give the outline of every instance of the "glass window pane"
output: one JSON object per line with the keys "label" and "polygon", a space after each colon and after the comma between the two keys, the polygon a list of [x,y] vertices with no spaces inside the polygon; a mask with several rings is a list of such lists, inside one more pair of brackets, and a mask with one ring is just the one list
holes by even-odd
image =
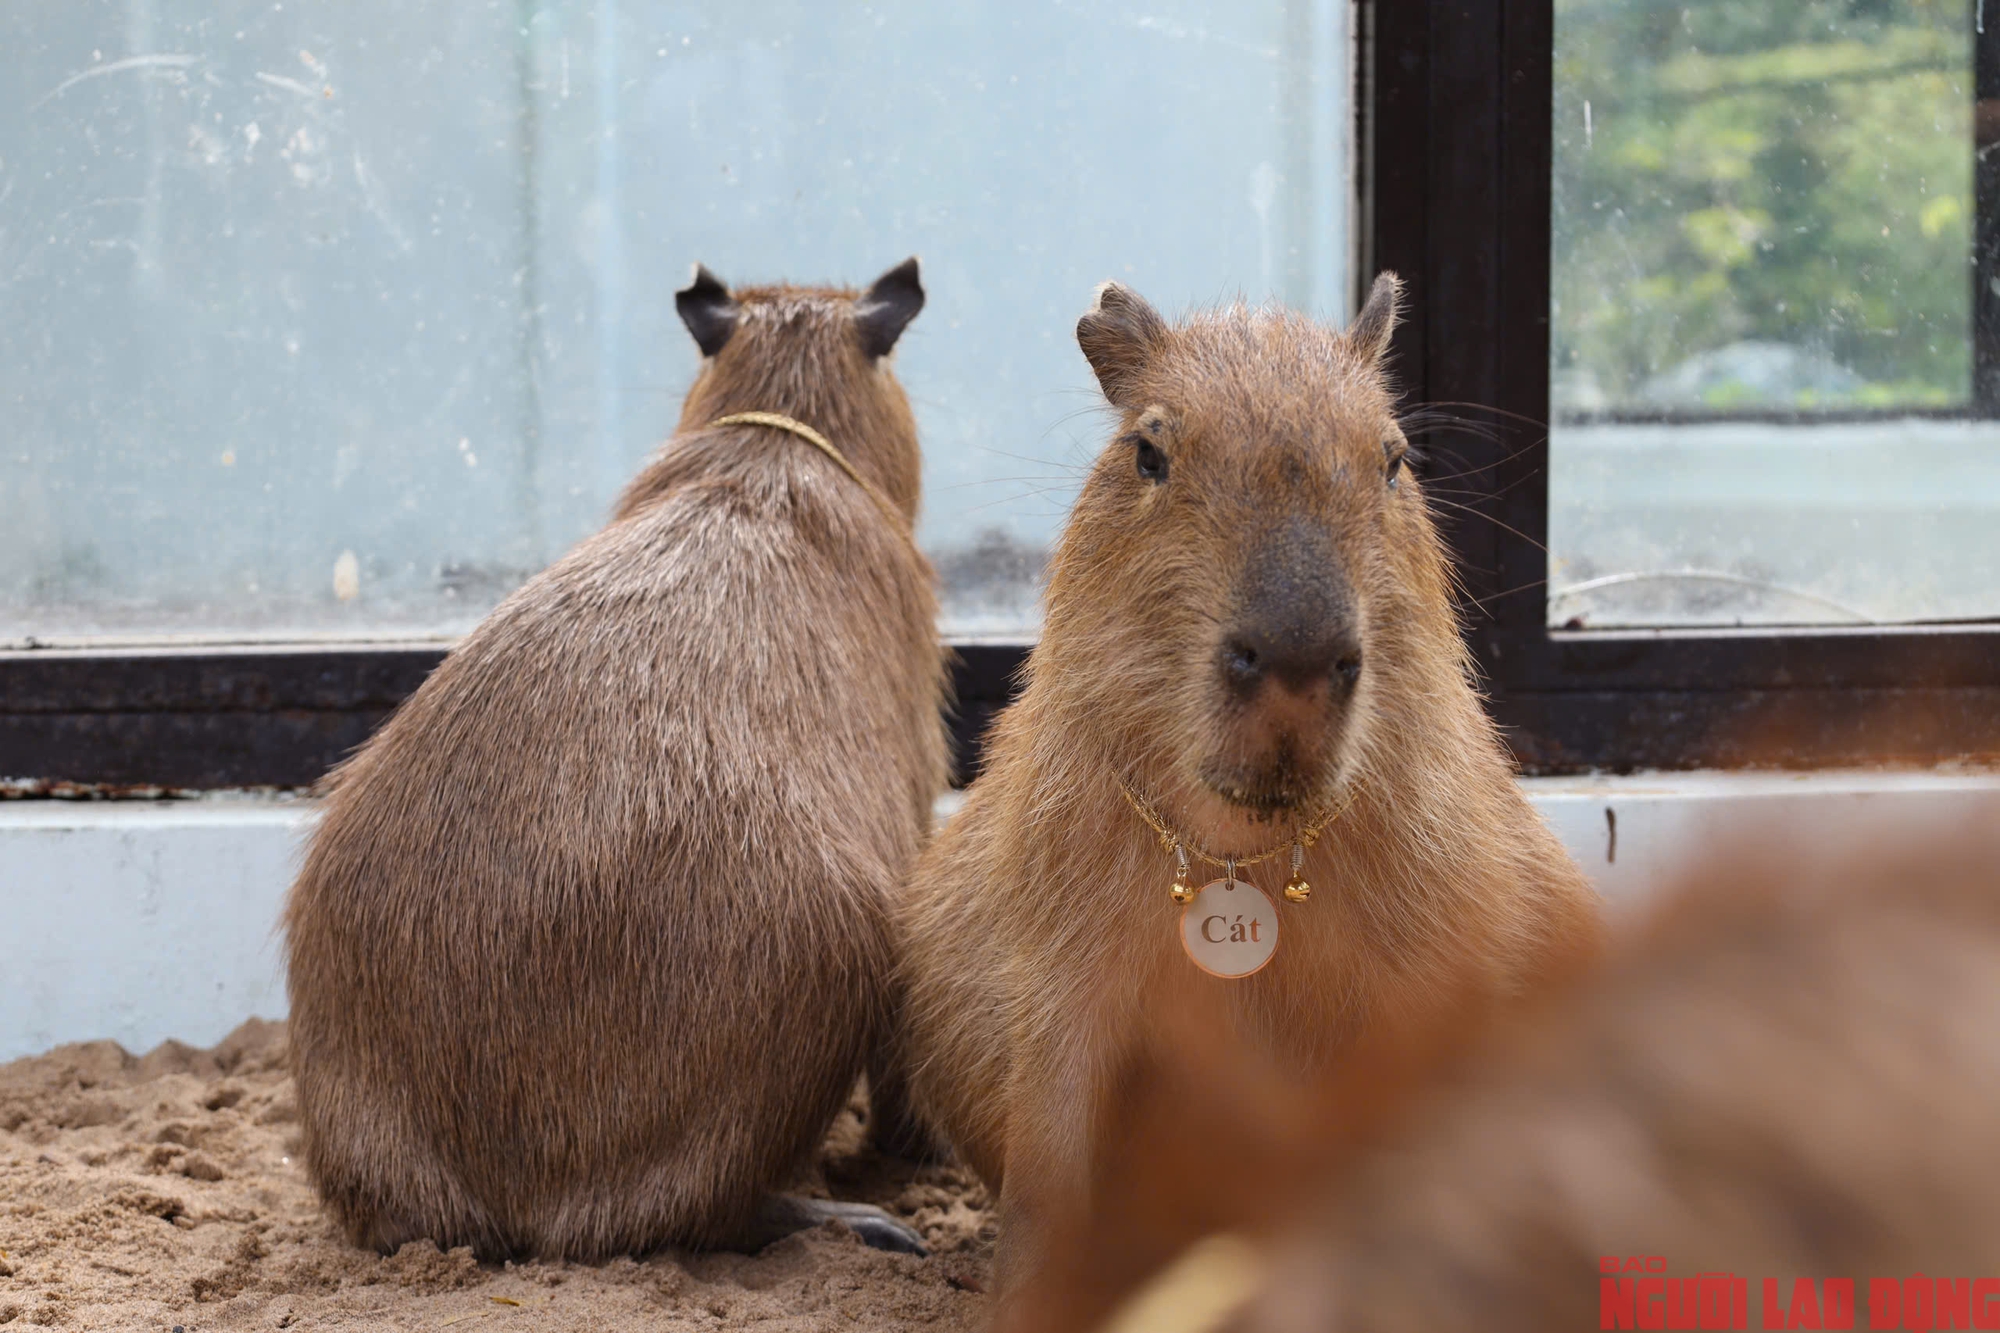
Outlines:
{"label": "glass window pane", "polygon": [[1975,17],[1968,0],[1765,0],[1761,3],[1556,0],[1548,623],[1560,626],[1858,623],[1983,618],[2000,611],[2000,405],[1975,393],[1974,301],[1986,274],[1976,260],[1981,193],[1975,180]]}
{"label": "glass window pane", "polygon": [[924,540],[946,580],[948,629],[1005,634],[1032,626],[1034,576],[1099,432],[1094,388],[1069,331],[1097,281],[1116,276],[1168,308],[1247,294],[1339,317],[1348,308],[1348,8],[1337,0],[1187,0],[1133,10],[1032,0],[963,4],[533,2],[439,5],[193,0],[79,0],[0,14],[0,341],[0,396],[10,424],[0,448],[0,641],[171,633],[226,637],[456,633],[603,519],[614,492],[670,430],[697,357],[670,300],[696,259],[731,280],[865,281],[911,252],[922,256],[930,303],[898,351],[927,452]]}

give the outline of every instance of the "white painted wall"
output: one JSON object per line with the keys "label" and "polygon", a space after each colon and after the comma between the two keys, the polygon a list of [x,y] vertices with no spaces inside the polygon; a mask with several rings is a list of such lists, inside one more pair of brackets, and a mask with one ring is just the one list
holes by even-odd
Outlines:
{"label": "white painted wall", "polygon": [[[1531,798],[1616,912],[1638,904],[1656,881],[1723,833],[1765,825],[1792,828],[1815,825],[1843,831],[1878,820],[1949,828],[1977,816],[2000,821],[2000,771],[1911,773],[1837,772],[1744,774],[1686,773],[1525,780]],[[1610,832],[1615,819],[1615,856]]]}
{"label": "white painted wall", "polygon": [[[0,1061],[71,1041],[108,1038],[141,1052],[172,1036],[195,1045],[211,1044],[248,1016],[281,1017],[286,1009],[275,931],[278,913],[315,807],[308,801],[218,797],[189,802],[0,802]],[[1529,780],[1523,785],[1615,909],[1629,909],[1661,873],[1737,820],[1824,820],[1831,829],[1869,818],[1957,820],[1980,811],[2000,820],[2000,773],[1820,773],[1808,775],[1686,774]],[[1607,810],[1617,823],[1615,856]]]}
{"label": "white painted wall", "polygon": [[275,927],[283,894],[294,872],[299,841],[313,810],[311,802],[242,798],[171,802],[0,801],[0,1061],[67,1042],[107,1037],[138,1053],[172,1036],[196,1045],[210,1045],[249,1016],[281,1017],[286,1009]]}

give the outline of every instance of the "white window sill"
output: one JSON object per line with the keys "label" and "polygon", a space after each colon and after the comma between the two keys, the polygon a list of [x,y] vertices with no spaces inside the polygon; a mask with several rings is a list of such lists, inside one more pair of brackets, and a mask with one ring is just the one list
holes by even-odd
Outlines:
{"label": "white window sill", "polygon": [[[111,1038],[136,1053],[169,1038],[209,1045],[248,1016],[281,1017],[286,1009],[275,934],[277,915],[316,805],[304,800],[220,796],[191,802],[0,801],[0,914],[10,946],[6,986],[0,989],[0,1061],[72,1041]],[[2000,771],[1914,773],[1830,772],[1803,774],[1688,773],[1524,780],[1531,798],[1615,908],[1627,908],[1684,854],[1740,820],[1823,820],[1840,827],[1866,815],[1955,821],[1984,808],[2000,819]]]}

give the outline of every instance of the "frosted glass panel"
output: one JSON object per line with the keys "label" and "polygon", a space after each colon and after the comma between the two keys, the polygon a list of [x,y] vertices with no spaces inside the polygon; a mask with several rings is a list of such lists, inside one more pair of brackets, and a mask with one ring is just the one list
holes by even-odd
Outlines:
{"label": "frosted glass panel", "polygon": [[670,300],[697,259],[730,280],[865,281],[906,254],[920,254],[931,302],[900,345],[898,367],[916,405],[927,461],[923,539],[947,582],[947,624],[962,633],[1031,631],[1034,577],[1100,429],[1095,393],[1070,331],[1096,282],[1116,276],[1169,309],[1246,295],[1340,317],[1348,307],[1348,9],[1336,0],[1122,6],[1022,2],[947,5],[267,3],[78,2],[0,11],[0,511],[0,642],[176,634],[215,638],[454,634],[603,519],[614,492],[670,429],[697,358]]}

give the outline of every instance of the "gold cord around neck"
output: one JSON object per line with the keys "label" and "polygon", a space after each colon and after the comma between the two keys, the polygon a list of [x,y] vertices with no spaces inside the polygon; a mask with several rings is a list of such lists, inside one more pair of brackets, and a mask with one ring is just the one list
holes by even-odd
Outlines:
{"label": "gold cord around neck", "polygon": [[1292,853],[1291,877],[1284,888],[1284,897],[1295,904],[1308,901],[1312,889],[1302,876],[1303,852],[1350,809],[1359,791],[1351,783],[1343,801],[1289,837],[1262,852],[1246,857],[1217,857],[1174,830],[1122,780],[1118,784],[1121,794],[1159,839],[1162,847],[1176,856],[1179,870],[1170,891],[1173,901],[1184,904],[1192,899],[1195,891],[1189,881],[1189,855],[1224,870],[1233,881],[1238,869],[1265,862],[1290,847]]}
{"label": "gold cord around neck", "polygon": [[840,450],[821,433],[806,423],[779,413],[763,411],[746,411],[726,415],[711,421],[710,427],[737,425],[758,425],[786,431],[812,444],[840,467],[871,499],[891,522],[893,526],[908,539],[909,535],[907,519],[886,496],[864,478]]}

